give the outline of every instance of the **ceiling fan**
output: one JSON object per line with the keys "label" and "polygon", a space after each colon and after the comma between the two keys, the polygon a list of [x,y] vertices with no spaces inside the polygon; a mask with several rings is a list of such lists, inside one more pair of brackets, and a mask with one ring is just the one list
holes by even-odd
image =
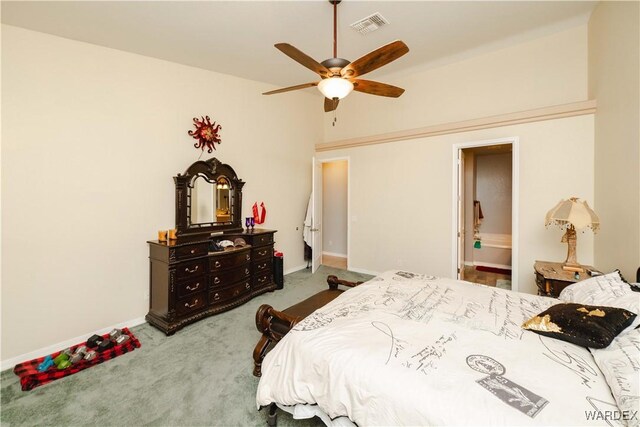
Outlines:
{"label": "ceiling fan", "polygon": [[404,93],[404,89],[384,83],[356,78],[383,66],[399,58],[408,52],[409,48],[404,42],[397,40],[381,47],[352,62],[342,58],[337,58],[337,6],[342,0],[328,0],[334,7],[333,52],[333,57],[319,63],[304,53],[288,43],[280,43],[273,45],[286,55],[307,68],[317,73],[323,79],[318,82],[305,83],[263,93],[263,95],[269,95],[317,86],[321,93],[325,96],[324,105],[324,112],[334,111],[337,107],[339,100],[347,96],[353,90],[369,94],[396,98]]}

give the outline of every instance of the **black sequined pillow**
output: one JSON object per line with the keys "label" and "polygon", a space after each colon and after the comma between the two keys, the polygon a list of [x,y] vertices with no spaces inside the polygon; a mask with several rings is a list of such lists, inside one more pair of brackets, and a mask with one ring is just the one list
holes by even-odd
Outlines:
{"label": "black sequined pillow", "polygon": [[637,314],[621,308],[601,306],[595,306],[572,303],[564,303],[553,306],[527,321],[522,325],[523,329],[585,347],[598,348],[606,348],[619,333],[632,323]]}

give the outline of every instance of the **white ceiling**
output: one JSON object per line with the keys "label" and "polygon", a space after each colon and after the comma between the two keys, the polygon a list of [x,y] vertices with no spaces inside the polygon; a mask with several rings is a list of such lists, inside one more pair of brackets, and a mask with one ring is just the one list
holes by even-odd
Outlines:
{"label": "white ceiling", "polygon": [[[332,6],[325,0],[293,1],[3,1],[1,14],[3,23],[130,52],[282,86],[286,86],[319,80],[312,72],[297,64],[272,46],[279,42],[288,42],[320,62],[332,56]],[[391,73],[402,73],[451,61],[566,29],[586,22],[597,2],[569,1],[368,1],[344,0],[338,7],[338,56],[352,61],[382,45],[397,39],[403,40],[410,48],[409,54],[371,74],[372,79]],[[390,25],[364,36],[349,28],[349,24],[378,11],[390,21]]]}

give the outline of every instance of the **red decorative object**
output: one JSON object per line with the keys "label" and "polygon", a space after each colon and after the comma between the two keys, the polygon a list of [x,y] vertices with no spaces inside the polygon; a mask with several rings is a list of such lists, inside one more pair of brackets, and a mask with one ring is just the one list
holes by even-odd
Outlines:
{"label": "red decorative object", "polygon": [[259,208],[257,202],[253,205],[252,209],[254,220],[256,224],[262,224],[265,222],[266,216],[266,208],[264,202],[260,203],[261,215],[259,212]]}
{"label": "red decorative object", "polygon": [[206,146],[208,149],[208,153],[212,153],[215,148],[215,144],[221,144],[221,139],[219,132],[221,129],[221,125],[216,125],[216,122],[211,123],[209,115],[199,119],[193,118],[194,125],[197,129],[193,131],[188,131],[189,135],[198,140],[194,145],[195,148],[199,148],[203,150],[203,152]]}

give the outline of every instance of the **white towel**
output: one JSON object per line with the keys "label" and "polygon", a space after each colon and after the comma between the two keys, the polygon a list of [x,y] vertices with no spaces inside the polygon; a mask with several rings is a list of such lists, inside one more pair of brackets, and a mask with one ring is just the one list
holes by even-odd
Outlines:
{"label": "white towel", "polygon": [[312,192],[309,199],[303,228],[303,240],[307,245],[311,246],[312,240],[312,234],[311,230],[313,217],[312,207],[313,201],[313,192]]}

